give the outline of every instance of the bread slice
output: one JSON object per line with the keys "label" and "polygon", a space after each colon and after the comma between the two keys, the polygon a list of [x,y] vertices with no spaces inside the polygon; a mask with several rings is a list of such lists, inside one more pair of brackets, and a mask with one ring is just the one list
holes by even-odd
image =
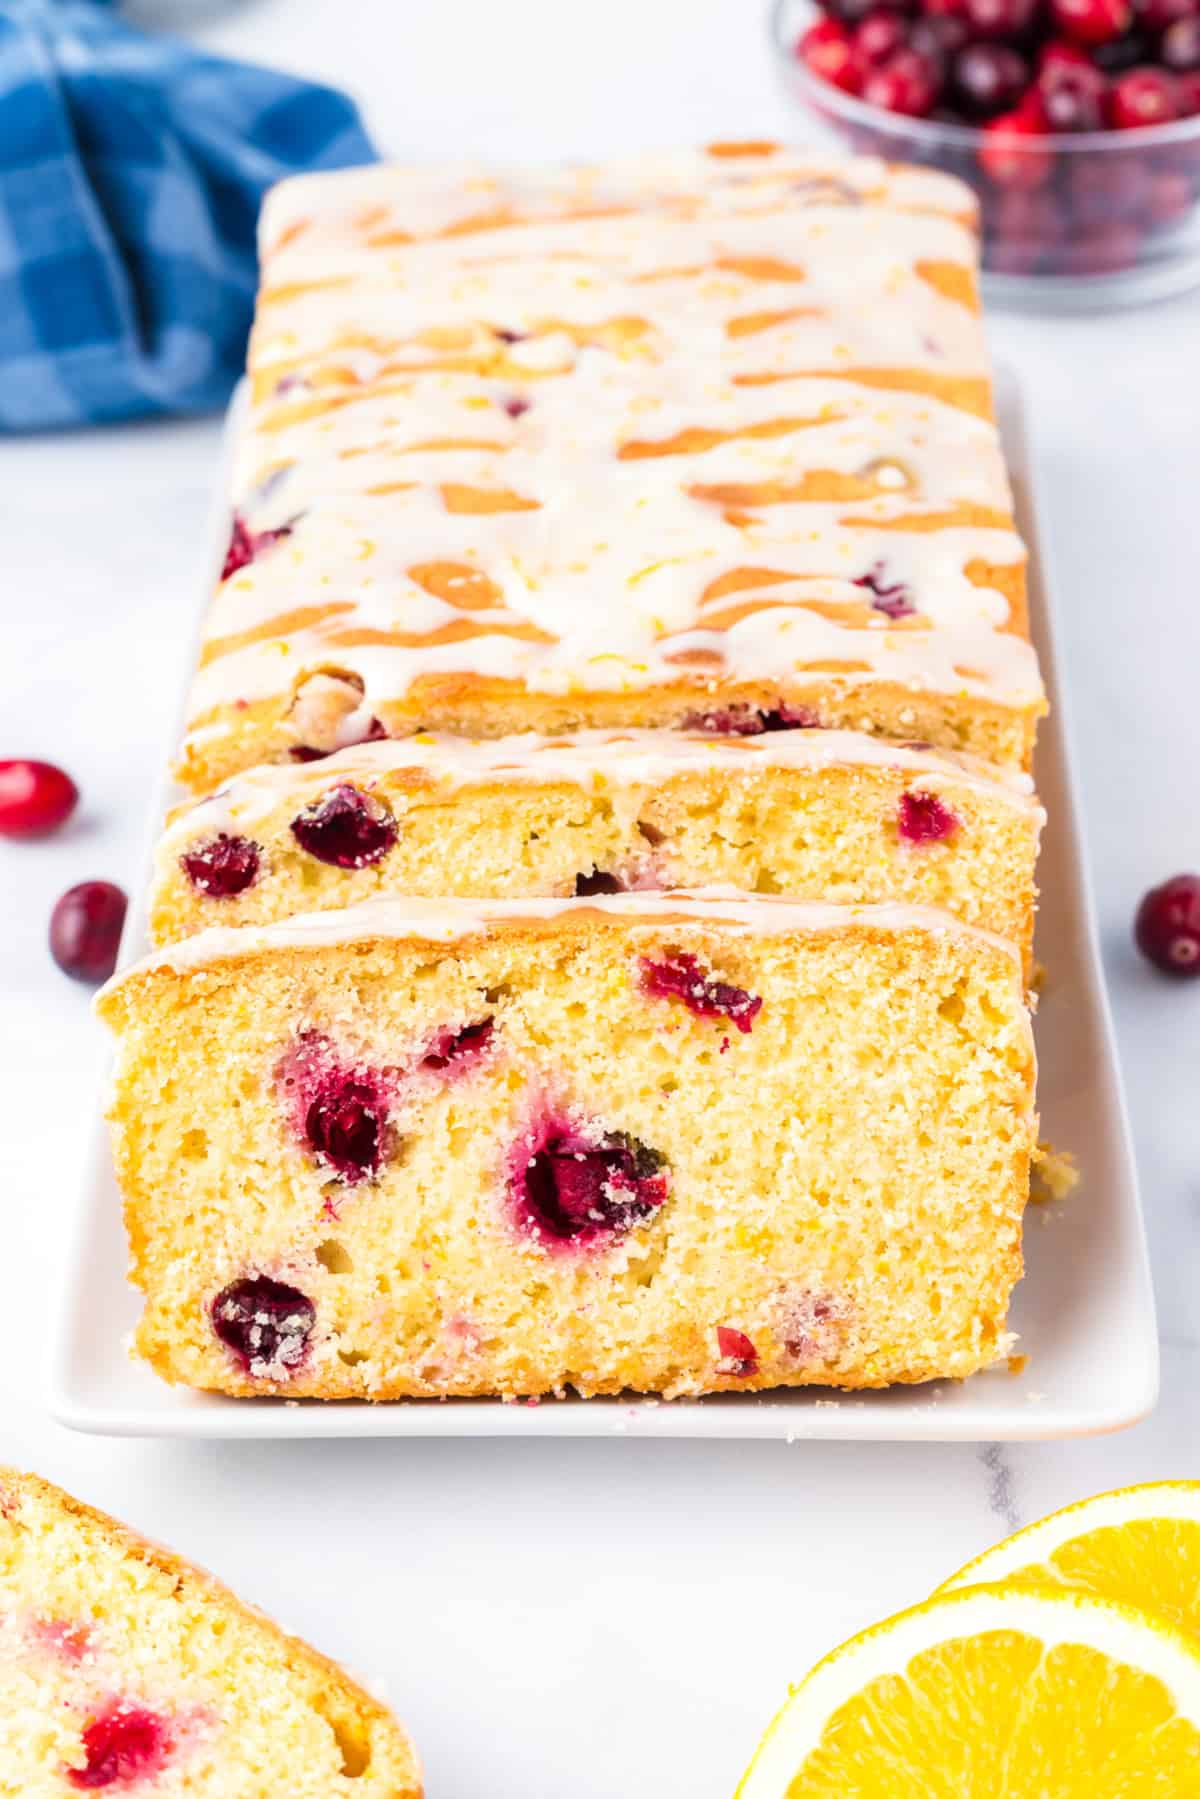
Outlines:
{"label": "bread slice", "polygon": [[795,731],[744,738],[634,730],[555,739],[527,736],[473,742],[443,736],[366,744],[306,766],[263,766],[234,778],[213,797],[178,810],[158,845],[150,922],[155,943],[174,941],[213,924],[267,923],[300,911],[337,908],[377,894],[514,898],[727,885],[750,891],[850,903],[896,900],[944,906],[967,921],[1013,938],[1029,957],[1033,921],[1034,867],[1043,816],[1028,777],[963,758],[847,732]]}
{"label": "bread slice", "polygon": [[586,900],[378,900],[263,927],[208,931],[149,958],[103,990],[98,1007],[120,1039],[111,1127],[132,1249],[132,1279],[146,1298],[136,1348],[167,1379],[227,1393],[369,1398],[637,1390],[670,1394],[822,1383],[855,1388],[973,1373],[1003,1353],[1034,1139],[1032,1041],[1016,948],[931,909],[802,905],[776,898],[634,894]]}
{"label": "bread slice", "polygon": [[237,1599],[215,1579],[32,1474],[5,1469],[0,1475],[0,1790],[27,1799],[64,1799],[80,1791],[194,1796],[206,1799],[373,1799],[420,1799],[421,1779],[414,1749],[393,1716],[330,1662]]}

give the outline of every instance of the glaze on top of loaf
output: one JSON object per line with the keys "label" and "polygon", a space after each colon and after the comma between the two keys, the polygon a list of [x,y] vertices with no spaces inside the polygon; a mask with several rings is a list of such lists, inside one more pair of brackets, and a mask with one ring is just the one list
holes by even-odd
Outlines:
{"label": "glaze on top of loaf", "polygon": [[284,183],[263,216],[264,272],[251,355],[254,400],[237,452],[232,489],[242,548],[214,601],[190,711],[194,737],[232,728],[222,711],[295,695],[311,675],[331,671],[358,686],[363,724],[430,682],[508,684],[532,699],[814,680],[853,690],[879,685],[1039,712],[1043,693],[1025,622],[1022,547],[995,425],[975,290],[976,249],[967,190],[925,171],[891,171],[872,160],[843,164],[747,146],[747,155],[697,155],[543,176],[379,169]]}
{"label": "glaze on top of loaf", "polygon": [[102,1016],[112,1016],[113,1003],[124,986],[155,970],[187,973],[256,953],[387,939],[410,939],[439,943],[530,928],[573,918],[584,924],[595,913],[615,922],[713,930],[740,935],[777,935],[862,930],[891,935],[912,931],[960,935],[1001,951],[1012,961],[1015,981],[1021,982],[1021,954],[1007,938],[965,923],[940,908],[891,903],[852,906],[798,901],[775,895],[748,896],[732,888],[560,898],[478,899],[379,896],[342,909],[300,914],[263,926],[213,927],[177,943],[160,947],[102,986],[94,1002]]}

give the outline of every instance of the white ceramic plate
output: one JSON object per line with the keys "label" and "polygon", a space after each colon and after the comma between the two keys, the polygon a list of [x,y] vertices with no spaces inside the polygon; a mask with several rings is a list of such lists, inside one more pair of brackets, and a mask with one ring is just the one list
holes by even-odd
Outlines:
{"label": "white ceramic plate", "polygon": [[[50,1407],[61,1423],[104,1434],[195,1437],[604,1436],[950,1440],[1035,1439],[1113,1430],[1133,1423],[1154,1407],[1158,1386],[1158,1353],[1152,1290],[1129,1133],[1094,931],[1068,737],[1065,694],[1055,654],[1047,570],[1037,528],[1031,456],[1016,383],[1004,372],[997,384],[1001,421],[1030,558],[1033,625],[1054,708],[1038,744],[1038,784],[1050,817],[1040,869],[1039,958],[1050,972],[1037,1017],[1043,1138],[1078,1155],[1084,1179],[1069,1199],[1030,1207],[1025,1232],[1027,1273],[1015,1296],[1011,1318],[1026,1365],[989,1371],[967,1381],[846,1396],[816,1389],[674,1401],[600,1399],[508,1404],[492,1401],[410,1401],[385,1404],[235,1400],[171,1388],[127,1355],[126,1344],[138,1313],[138,1298],[125,1281],[126,1247],[104,1125],[98,1116],[84,1186],[65,1253],[65,1292],[53,1361]],[[130,911],[120,964],[135,960],[147,947],[144,901]],[[222,500],[213,524],[213,574],[228,540],[229,516]],[[155,796],[150,841],[175,793],[164,788]],[[189,681],[194,658],[189,644],[180,679]]]}

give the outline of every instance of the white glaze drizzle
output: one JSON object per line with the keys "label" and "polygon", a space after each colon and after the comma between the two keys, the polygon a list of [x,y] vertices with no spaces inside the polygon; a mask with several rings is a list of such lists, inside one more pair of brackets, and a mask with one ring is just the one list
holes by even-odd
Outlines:
{"label": "white glaze drizzle", "polygon": [[956,936],[1002,953],[1011,964],[1017,989],[1023,992],[1022,957],[1012,941],[963,921],[939,908],[889,902],[859,905],[800,902],[781,896],[747,896],[730,887],[580,898],[527,898],[492,900],[382,896],[364,900],[349,908],[297,915],[262,926],[214,927],[155,951],[107,982],[95,999],[100,1012],[122,986],[155,971],[186,975],[252,954],[336,946],[374,940],[414,940],[446,945],[471,936],[491,936],[522,928],[527,922],[549,922],[597,911],[638,929],[669,924],[673,931],[713,931],[741,937],[840,932],[859,928],[896,935],[914,931]]}
{"label": "white glaze drizzle", "polygon": [[279,807],[303,807],[342,781],[370,787],[389,774],[410,771],[420,779],[422,792],[453,793],[468,788],[567,783],[606,793],[659,786],[686,774],[751,780],[759,771],[775,769],[816,772],[837,766],[887,768],[904,772],[920,785],[941,790],[969,789],[1026,813],[1040,826],[1044,819],[1029,776],[959,753],[917,749],[859,732],[794,730],[743,738],[716,737],[698,733],[630,729],[626,731],[585,730],[565,738],[529,733],[483,741],[435,733],[356,745],[308,765],[263,765],[241,772],[210,795],[178,810],[160,839],[160,858],[168,865],[185,845],[217,833],[252,832]]}
{"label": "white glaze drizzle", "polygon": [[[976,260],[966,190],[936,174],[790,156],[719,161],[698,153],[536,178],[376,169],[286,182],[267,202],[262,232],[267,262],[253,361],[336,377],[353,401],[289,423],[304,386],[255,407],[234,467],[235,502],[253,532],[292,528],[220,589],[208,624],[208,643],[259,633],[251,643],[222,643],[195,681],[190,715],[293,691],[312,670],[335,666],[362,681],[364,716],[424,676],[457,673],[518,681],[532,694],[638,690],[683,680],[781,681],[849,662],[853,685],[879,681],[1036,707],[1042,691],[1032,646],[1008,628],[1008,599],[966,575],[969,564],[1020,565],[1025,551],[1008,522],[1010,493],[993,423],[931,394],[837,379],[868,366],[982,379],[987,361],[977,316],[917,272],[926,260],[966,271]],[[806,472],[867,479],[874,497],[734,504],[695,489],[801,483]],[[339,340],[386,335],[388,343],[457,328],[480,367],[447,370],[444,339],[402,347],[416,367],[394,379],[380,374],[398,352]],[[449,561],[493,584],[469,609],[428,591],[411,571]],[[912,593],[920,618],[894,622],[872,606],[860,578],[878,564]],[[479,514],[447,511],[446,487],[452,484],[517,493],[530,509]],[[687,452],[622,460],[617,452],[693,429],[735,434]],[[542,222],[440,237],[449,225],[500,208],[537,212]],[[792,577],[705,599],[714,581],[750,567]],[[572,335],[613,319],[643,323],[590,347]],[[959,521],[928,531],[886,528],[922,512]],[[563,210],[588,204],[633,207],[619,217],[571,218]],[[338,644],[341,633],[403,633],[405,643]],[[768,259],[801,277],[757,279],[743,269]],[[420,241],[371,248],[370,238],[399,229]],[[284,614],[329,605],[337,612],[286,626]],[[737,385],[741,375],[802,373],[772,385]],[[498,327],[541,333],[507,346],[493,334]],[[515,420],[504,408],[513,398],[531,405]]]}

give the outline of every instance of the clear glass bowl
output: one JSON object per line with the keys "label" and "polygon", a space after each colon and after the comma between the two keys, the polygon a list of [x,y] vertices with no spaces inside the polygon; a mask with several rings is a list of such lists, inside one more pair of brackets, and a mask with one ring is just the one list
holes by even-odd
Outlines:
{"label": "clear glass bowl", "polygon": [[980,198],[982,221],[984,285],[989,298],[1022,306],[1076,308],[1132,304],[1181,292],[1200,284],[1200,116],[1148,129],[1026,138],[1006,145],[1002,180],[982,166],[979,157],[985,133],[973,127],[905,117],[870,106],[819,78],[796,54],[797,40],[816,16],[810,0],[773,0],[771,29],[777,64],[788,93],[847,149],[892,161],[929,165],[964,179]]}

